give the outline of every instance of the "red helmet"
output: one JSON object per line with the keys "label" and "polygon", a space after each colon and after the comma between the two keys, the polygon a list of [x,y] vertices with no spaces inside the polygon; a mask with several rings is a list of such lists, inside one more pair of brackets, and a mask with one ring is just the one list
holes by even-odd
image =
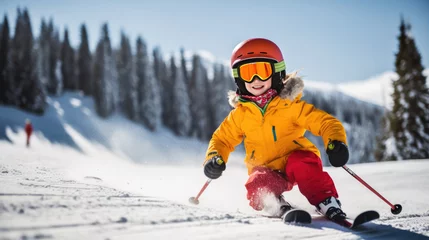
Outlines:
{"label": "red helmet", "polygon": [[[280,72],[274,72],[272,78],[272,89],[275,89],[278,93],[282,90],[284,86],[282,81],[286,76],[283,56],[278,46],[273,42],[267,39],[261,38],[253,38],[244,41],[238,44],[234,49],[232,53],[231,60],[231,68],[237,67],[237,64],[241,63],[241,62],[253,59],[268,59],[273,61],[277,63],[284,63],[281,67]],[[237,91],[238,94],[253,95],[246,90],[245,83],[239,77],[234,77],[235,82],[238,88]]]}
{"label": "red helmet", "polygon": [[261,59],[259,58],[270,59],[278,62],[284,61],[281,51],[277,45],[273,42],[267,39],[261,38],[253,38],[244,41],[238,44],[234,49],[231,58],[231,69],[236,64],[242,61],[255,58]]}

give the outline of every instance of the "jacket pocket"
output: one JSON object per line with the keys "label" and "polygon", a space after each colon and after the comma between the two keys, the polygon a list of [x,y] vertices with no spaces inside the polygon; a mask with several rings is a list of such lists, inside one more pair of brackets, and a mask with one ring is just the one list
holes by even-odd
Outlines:
{"label": "jacket pocket", "polygon": [[299,146],[303,148],[305,147],[298,142],[299,141],[293,140],[294,143]]}

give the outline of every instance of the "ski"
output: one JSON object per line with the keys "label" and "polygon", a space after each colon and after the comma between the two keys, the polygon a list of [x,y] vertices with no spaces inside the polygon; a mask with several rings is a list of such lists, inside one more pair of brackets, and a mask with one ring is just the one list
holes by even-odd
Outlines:
{"label": "ski", "polygon": [[310,214],[306,211],[301,209],[291,208],[292,209],[288,210],[280,215],[262,215],[263,217],[281,219],[284,223],[289,224],[308,224],[312,222],[312,218]]}
{"label": "ski", "polygon": [[308,224],[312,222],[312,218],[310,214],[306,211],[295,207],[285,200],[283,196],[279,196],[280,209],[280,213],[276,214],[272,216],[267,216],[265,217],[274,218],[278,218],[282,219],[283,222],[287,224]]}
{"label": "ski", "polygon": [[[353,219],[349,218],[347,218],[343,220],[336,221],[326,218],[327,219],[333,222],[350,229],[355,229],[359,226],[377,219],[380,217],[379,213],[373,210],[369,210],[361,213]],[[323,214],[318,211],[316,211],[320,214],[324,216]]]}
{"label": "ski", "polygon": [[311,223],[312,219],[311,215],[306,211],[305,210],[297,209],[291,209],[284,214],[282,218],[284,223],[302,223],[307,224]]}

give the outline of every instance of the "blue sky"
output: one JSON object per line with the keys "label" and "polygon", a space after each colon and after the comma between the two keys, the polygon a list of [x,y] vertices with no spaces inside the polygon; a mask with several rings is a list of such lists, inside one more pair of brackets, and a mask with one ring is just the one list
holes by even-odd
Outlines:
{"label": "blue sky", "polygon": [[42,16],[47,19],[52,17],[62,36],[64,27],[68,27],[72,45],[79,45],[79,27],[82,22],[87,24],[92,50],[98,40],[102,22],[109,22],[110,36],[114,45],[118,47],[121,28],[134,41],[138,35],[143,37],[151,49],[155,46],[160,46],[165,55],[177,51],[182,47],[191,51],[207,50],[220,60],[229,60],[232,49],[241,41],[253,37],[263,37],[271,39],[279,45],[283,52],[287,66],[287,71],[301,69],[301,74],[308,79],[336,83],[348,81],[364,80],[386,71],[394,71],[394,60],[398,47],[397,39],[401,13],[412,26],[412,32],[423,60],[424,67],[429,68],[429,0],[352,0],[336,1],[332,0],[320,1],[316,0],[290,1],[218,0],[214,1],[196,0],[167,1],[163,0],[149,1],[75,0],[71,1],[43,0],[34,1],[30,0],[0,0],[0,12],[7,13],[11,28],[15,25],[17,7],[27,7],[33,22],[33,33],[38,35]]}

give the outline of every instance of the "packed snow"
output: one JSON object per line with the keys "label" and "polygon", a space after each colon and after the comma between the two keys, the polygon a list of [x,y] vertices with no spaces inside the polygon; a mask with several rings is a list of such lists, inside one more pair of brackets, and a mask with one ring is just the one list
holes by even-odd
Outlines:
{"label": "packed snow", "polygon": [[[325,167],[336,183],[344,209],[350,218],[365,210],[372,209],[380,212],[380,219],[352,231],[328,221],[316,214],[314,209],[300,193],[297,188],[285,194],[285,198],[293,204],[313,213],[313,223],[308,225],[286,225],[280,219],[266,218],[264,212],[256,212],[248,206],[244,184],[247,179],[247,171],[244,167],[242,153],[238,151],[232,154],[227,169],[220,179],[212,181],[200,198],[200,205],[193,205],[188,202],[189,197],[195,196],[207,180],[203,173],[202,164],[207,144],[187,138],[178,138],[164,128],[154,133],[117,115],[105,120],[98,118],[94,111],[92,100],[75,93],[66,93],[63,97],[49,99],[49,107],[44,116],[35,116],[10,107],[0,106],[0,139],[0,155],[0,239],[215,239],[387,239],[427,239],[429,235],[429,195],[426,188],[429,183],[429,160],[418,160],[350,165],[349,167],[393,203],[403,205],[403,212],[398,215],[392,215],[389,206],[367,189],[341,168]],[[28,118],[33,122],[35,132],[29,148],[25,147],[24,121]]]}

